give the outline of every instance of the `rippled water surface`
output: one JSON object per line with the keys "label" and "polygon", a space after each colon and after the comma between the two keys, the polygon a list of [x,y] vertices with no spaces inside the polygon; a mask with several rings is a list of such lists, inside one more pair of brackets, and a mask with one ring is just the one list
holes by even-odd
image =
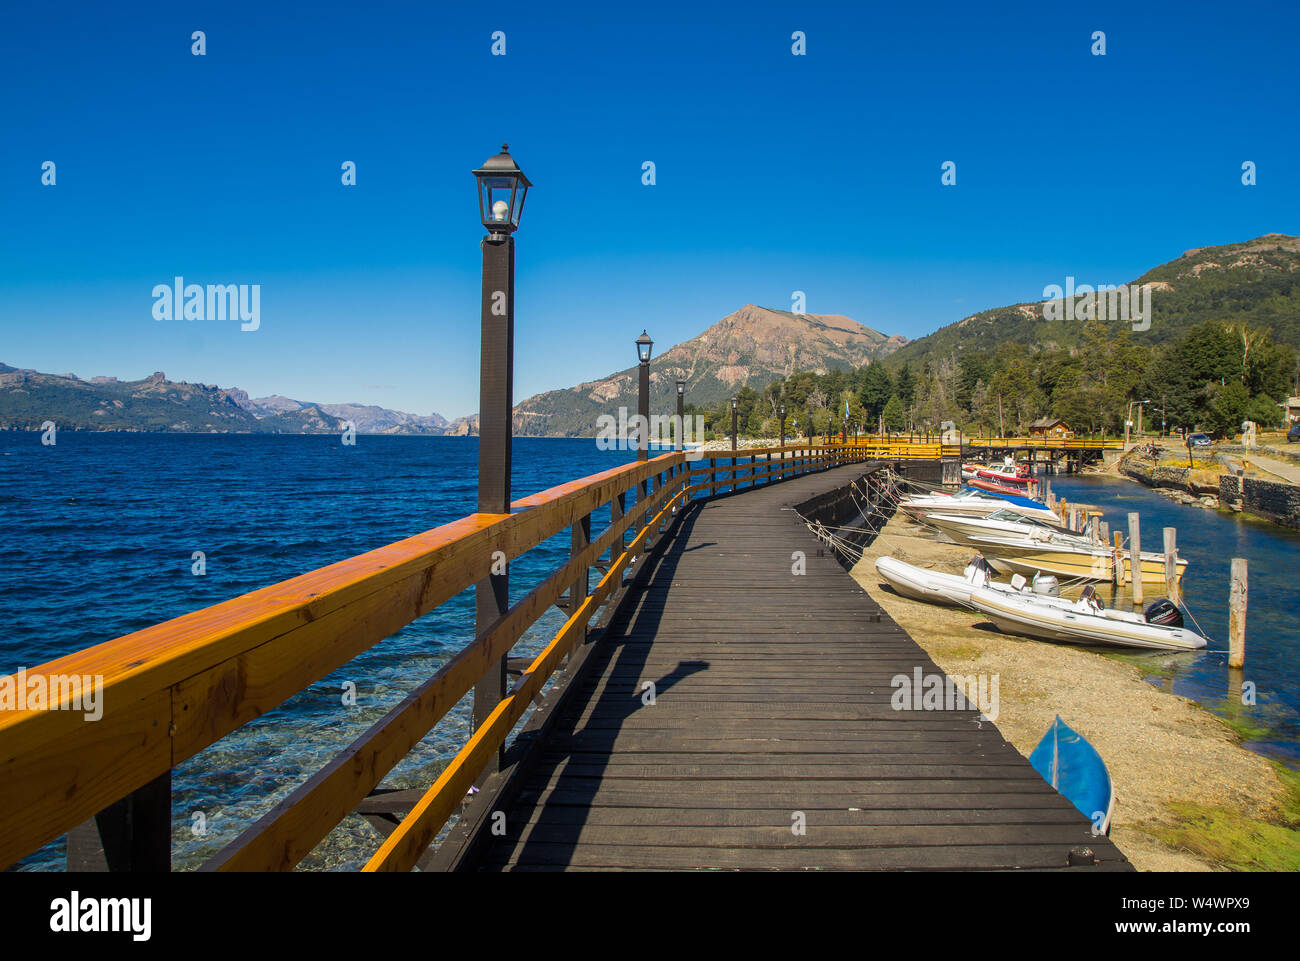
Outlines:
{"label": "rippled water surface", "polygon": [[[0,433],[0,673],[17,671],[401,539],[472,513],[476,500],[477,438],[359,436],[355,446],[343,446],[337,436],[280,436],[59,433],[56,446],[41,446],[39,433]],[[330,759],[472,638],[473,595],[469,590],[178,767],[174,773],[174,865],[178,869],[194,868]],[[512,487],[516,498],[625,463],[630,454],[598,450],[593,440],[516,439]],[[468,737],[469,698],[465,699],[386,780],[402,787],[425,787]],[[379,837],[361,818],[349,818],[305,863],[306,868],[358,867]],[[511,564],[511,595],[517,600],[568,557],[567,530]],[[536,653],[564,621],[554,608],[534,625],[514,654]],[[65,847],[60,840],[24,861],[23,869],[62,868]],[[346,680],[357,684],[358,705],[345,708],[341,691]],[[194,551],[205,553],[206,574],[192,574]],[[602,530],[607,516],[596,515],[593,528]]]}

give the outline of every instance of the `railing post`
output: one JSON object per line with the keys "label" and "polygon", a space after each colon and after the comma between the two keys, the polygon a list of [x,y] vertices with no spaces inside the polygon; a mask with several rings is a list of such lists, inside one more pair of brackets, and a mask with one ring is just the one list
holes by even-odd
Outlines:
{"label": "railing post", "polygon": [[[612,526],[624,516],[626,508],[626,492],[618,492],[610,502],[610,525]],[[609,552],[611,565],[623,551],[627,538],[626,531],[623,536],[610,545]]]}
{"label": "railing post", "polygon": [[[591,515],[587,514],[571,527],[571,544],[570,559],[576,557],[591,545]],[[590,567],[584,567],[570,589],[568,614],[572,616],[579,608],[590,593]],[[585,620],[579,629],[578,635],[569,657],[587,642],[587,624]]]}
{"label": "railing post", "polygon": [[66,869],[70,872],[169,872],[171,868],[172,783],[170,770],[142,787],[122,798],[67,834]]}
{"label": "railing post", "polygon": [[[510,511],[511,484],[514,304],[514,240],[507,234],[494,241],[495,234],[482,241],[483,262],[482,281],[478,512],[505,515]],[[508,560],[493,559],[488,576],[476,585],[475,634],[479,636],[508,611]],[[475,730],[483,725],[507,692],[507,654],[492,665],[475,687],[472,716]],[[498,771],[504,755],[504,745],[485,766],[484,777]]]}
{"label": "railing post", "polygon": [[[651,479],[648,475],[639,485],[638,502],[637,506],[639,516],[637,525],[639,529],[647,529],[652,521],[652,516],[648,508],[652,487]],[[652,545],[653,533],[647,533],[642,548],[643,552],[649,550]]]}

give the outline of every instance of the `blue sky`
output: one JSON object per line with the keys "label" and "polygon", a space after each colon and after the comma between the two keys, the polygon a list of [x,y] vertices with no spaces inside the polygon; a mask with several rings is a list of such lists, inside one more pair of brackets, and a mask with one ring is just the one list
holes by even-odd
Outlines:
{"label": "blue sky", "polygon": [[[841,4],[270,4],[266,3],[68,4],[5,4],[0,26],[0,362],[51,371],[136,378],[150,373],[324,402],[353,401],[455,417],[477,408],[480,236],[472,170],[506,141],[533,183],[518,238],[516,400],[631,366],[634,337],[647,327],[661,348],[688,338],[746,302],[789,309],[792,290],[805,290],[809,312],[843,313],[884,332],[917,337],[983,308],[1040,297],[1046,283],[1122,283],[1192,247],[1237,241],[1273,231],[1300,233],[1294,44],[1300,15],[1286,4]],[[261,284],[261,329],[247,333],[230,321],[154,321],[151,288],[180,274],[193,283]],[[1093,30],[1106,31],[1107,56],[1090,55]],[[940,164],[957,163],[957,186],[940,185]],[[206,56],[191,55],[191,31],[206,31]],[[341,185],[340,164],[357,163],[357,186]],[[506,56],[490,55],[492,31],[506,32]],[[41,186],[41,163],[57,163],[57,185]],[[1257,186],[1240,184],[1244,160],[1257,163]],[[793,31],[806,32],[807,56],[791,55]],[[656,163],[657,184],[640,183],[645,160]]]}

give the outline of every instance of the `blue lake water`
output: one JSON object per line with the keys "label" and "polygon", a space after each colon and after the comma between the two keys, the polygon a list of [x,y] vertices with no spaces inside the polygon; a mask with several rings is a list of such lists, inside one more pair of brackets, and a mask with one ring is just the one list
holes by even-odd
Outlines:
{"label": "blue lake water", "polygon": [[[1162,551],[1163,527],[1176,527],[1178,554],[1189,562],[1182,583],[1184,606],[1211,640],[1209,651],[1190,654],[1142,654],[1131,659],[1140,666],[1145,662],[1161,675],[1160,685],[1224,714],[1267,729],[1269,734],[1246,744],[1256,751],[1300,768],[1300,611],[1297,607],[1297,573],[1300,568],[1300,533],[1242,515],[1179,504],[1133,481],[1103,476],[1052,477],[1052,491],[1069,501],[1097,505],[1112,529],[1127,532],[1127,513],[1139,512],[1144,551]],[[1240,679],[1234,679],[1226,664],[1230,563],[1235,556],[1248,561],[1249,610],[1246,627],[1246,661]],[[1254,683],[1256,705],[1241,704],[1240,685]],[[1155,595],[1147,585],[1147,603]]]}
{"label": "blue lake water", "polygon": [[[180,435],[60,432],[55,446],[41,446],[39,433],[0,432],[0,673],[11,673],[402,539],[475,511],[478,439],[362,436],[346,447],[337,436]],[[472,638],[473,592],[468,590],[174,771],[174,867],[194,868],[325,763]],[[629,452],[598,450],[594,440],[516,439],[512,485],[516,498],[630,461]],[[401,787],[428,786],[439,767],[468,739],[470,699],[466,698],[387,780]],[[375,848],[380,837],[359,818],[351,818],[304,866],[357,868],[362,850]],[[567,558],[570,544],[566,531],[529,552],[511,567],[511,598],[521,597]],[[536,653],[564,621],[554,608],[534,625],[514,653]],[[56,841],[20,865],[28,869],[62,868],[65,846]],[[343,682],[357,684],[358,706],[342,706]],[[206,554],[206,574],[192,574],[194,551]],[[607,512],[592,518],[595,533],[607,523]]]}
{"label": "blue lake water", "polygon": [[[281,436],[60,433],[55,447],[41,446],[39,433],[0,433],[0,673],[17,671],[410,536],[473,512],[476,501],[477,439],[363,436],[344,447],[337,436]],[[258,719],[221,740],[174,771],[174,867],[195,868],[335,755],[472,638],[473,594],[468,590]],[[1059,496],[1102,506],[1112,527],[1122,526],[1127,510],[1141,511],[1146,541],[1158,545],[1161,526],[1177,526],[1180,552],[1190,561],[1184,584],[1190,608],[1205,631],[1224,647],[1229,559],[1241,555],[1251,562],[1246,680],[1257,684],[1259,704],[1239,712],[1273,732],[1252,747],[1273,756],[1300,761],[1300,622],[1293,604],[1300,535],[1233,516],[1175,504],[1129,481],[1062,477],[1052,482]],[[630,453],[599,450],[593,440],[516,439],[513,486],[516,498],[625,463]],[[1230,687],[1224,654],[1150,655],[1145,662],[1176,692],[1220,708]],[[385,780],[398,787],[426,787],[470,735],[468,697]],[[302,865],[310,869],[356,869],[379,843],[379,835],[360,818],[349,817]],[[511,595],[517,600],[568,557],[567,531],[511,564]],[[557,630],[564,615],[553,608],[534,625],[514,653],[536,653]],[[20,863],[19,870],[62,869],[65,847],[58,840]],[[357,685],[358,704],[344,707],[341,688],[349,680]],[[192,574],[193,551],[206,554],[206,574]],[[597,533],[607,520],[597,514],[592,525]]]}

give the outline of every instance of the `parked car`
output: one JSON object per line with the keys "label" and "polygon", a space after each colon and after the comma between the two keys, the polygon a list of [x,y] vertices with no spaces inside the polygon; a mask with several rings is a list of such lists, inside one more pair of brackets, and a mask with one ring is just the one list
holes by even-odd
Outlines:
{"label": "parked car", "polygon": [[1290,427],[1286,436],[1288,442],[1300,442],[1300,422],[1297,422]]}
{"label": "parked car", "polygon": [[1212,439],[1206,433],[1193,433],[1188,438],[1188,446],[1194,448],[1207,448],[1213,445]]}

